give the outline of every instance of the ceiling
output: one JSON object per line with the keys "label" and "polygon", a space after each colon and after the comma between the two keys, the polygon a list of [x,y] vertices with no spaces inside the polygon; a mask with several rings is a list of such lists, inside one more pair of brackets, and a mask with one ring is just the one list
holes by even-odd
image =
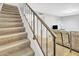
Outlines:
{"label": "ceiling", "polygon": [[67,16],[72,15],[79,14],[79,3],[29,3],[29,4],[35,11],[45,14],[57,16],[63,17],[61,16]]}

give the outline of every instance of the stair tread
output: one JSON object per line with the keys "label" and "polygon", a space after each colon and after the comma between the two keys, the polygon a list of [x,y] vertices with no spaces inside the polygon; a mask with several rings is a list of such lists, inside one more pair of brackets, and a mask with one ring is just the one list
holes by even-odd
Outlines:
{"label": "stair tread", "polygon": [[15,27],[11,28],[0,28],[0,37],[2,35],[6,35],[11,34],[23,32],[25,31],[25,28],[23,27]]}
{"label": "stair tread", "polygon": [[8,9],[11,10],[9,9],[14,10],[18,11],[18,8],[15,6],[10,5],[6,4],[3,4],[2,8],[4,9]]}
{"label": "stair tread", "polygon": [[0,28],[0,33],[1,31],[5,31],[9,30],[10,31],[20,29],[18,30],[22,29],[26,29],[23,27],[11,27],[13,28],[9,27],[11,28]]}
{"label": "stair tread", "polygon": [[14,8],[2,7],[2,11],[3,9],[8,10],[19,12],[17,11],[19,11],[17,7],[17,9]]}
{"label": "stair tread", "polygon": [[9,27],[11,28],[0,28],[0,30],[4,30],[11,29],[23,28],[25,27],[11,27],[13,28]]}
{"label": "stair tread", "polygon": [[21,33],[16,33],[8,35],[4,35],[0,36],[0,38],[11,37],[9,36],[14,36],[22,34],[26,34],[26,32],[19,32]]}
{"label": "stair tread", "polygon": [[19,14],[19,10],[15,11],[17,10],[12,10],[4,8],[2,8],[2,11],[6,11],[10,12],[8,11],[13,12],[18,12]]}
{"label": "stair tread", "polygon": [[6,9],[2,8],[2,11],[14,12],[20,13],[19,12],[19,10],[15,11],[17,10],[12,10],[8,9],[4,8]]}
{"label": "stair tread", "polygon": [[3,4],[3,8],[5,5],[5,7],[9,7],[14,8],[12,7],[17,8],[17,6],[15,6],[7,4]]}
{"label": "stair tread", "polygon": [[18,23],[23,23],[21,22],[0,22],[1,23],[12,23],[10,24],[15,23],[13,24]]}
{"label": "stair tread", "polygon": [[13,25],[20,24],[22,25],[24,23],[20,22],[0,22],[0,27],[1,25],[5,25],[5,26],[13,24]]}
{"label": "stair tread", "polygon": [[6,20],[21,20],[21,18],[0,18],[1,21],[1,19]]}
{"label": "stair tread", "polygon": [[9,43],[2,45],[0,45],[0,52],[3,50],[8,49],[15,46],[20,44],[29,42],[29,40],[27,39],[23,39],[21,40],[20,40]]}
{"label": "stair tread", "polygon": [[0,22],[22,22],[22,20],[18,18],[0,18]]}
{"label": "stair tread", "polygon": [[10,17],[12,18],[4,17],[0,17],[0,22],[22,22],[22,19],[20,18],[16,18],[14,17],[15,18]]}
{"label": "stair tread", "polygon": [[6,12],[17,13],[19,14],[19,12],[13,11],[5,11],[5,9],[0,12]]}
{"label": "stair tread", "polygon": [[9,55],[16,56],[33,56],[34,54],[33,50],[29,47],[18,51],[11,54]]}
{"label": "stair tread", "polygon": [[21,16],[19,15],[14,15],[8,14],[4,14],[0,12],[0,15],[4,15],[9,16],[7,15],[12,16]]}
{"label": "stair tread", "polygon": [[19,15],[19,13],[15,12],[11,12],[5,11],[1,11],[1,13],[6,14],[15,15]]}
{"label": "stair tread", "polygon": [[14,10],[6,8],[2,8],[1,11],[12,12],[20,13],[19,12],[19,10]]}
{"label": "stair tread", "polygon": [[16,57],[17,56],[19,55],[17,54],[19,53],[15,54],[17,53],[15,52],[21,52],[21,50],[25,50],[24,49],[29,47],[30,43],[31,42],[27,39],[23,39],[18,41],[17,41],[10,43],[9,43],[5,45],[1,45],[0,48],[1,48],[0,51],[0,56],[6,56],[10,55],[8,56],[13,55],[11,56],[15,55],[16,54]]}
{"label": "stair tread", "polygon": [[21,16],[19,15],[7,14],[0,13],[0,17],[4,17],[13,18],[11,17],[17,18],[21,18]]}
{"label": "stair tread", "polygon": [[19,27],[23,26],[23,23],[21,22],[0,22],[0,28],[8,28],[12,27],[10,28],[15,27]]}
{"label": "stair tread", "polygon": [[0,38],[0,45],[1,45],[9,43],[20,40],[27,38],[27,33],[25,32],[19,32],[21,33],[16,33],[5,35],[1,35]]}

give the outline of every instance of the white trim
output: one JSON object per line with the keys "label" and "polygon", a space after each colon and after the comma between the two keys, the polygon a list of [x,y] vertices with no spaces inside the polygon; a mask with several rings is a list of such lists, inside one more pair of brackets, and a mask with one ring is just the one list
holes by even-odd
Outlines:
{"label": "white trim", "polygon": [[2,9],[3,3],[1,3],[0,6],[0,12]]}

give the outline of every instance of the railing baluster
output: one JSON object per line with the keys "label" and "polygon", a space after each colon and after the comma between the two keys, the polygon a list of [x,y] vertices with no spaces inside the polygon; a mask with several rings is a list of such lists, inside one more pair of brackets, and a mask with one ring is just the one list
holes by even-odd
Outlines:
{"label": "railing baluster", "polygon": [[34,33],[33,39],[35,39],[35,14],[33,12],[33,35]]}
{"label": "railing baluster", "polygon": [[35,34],[35,15],[33,13],[33,30]]}
{"label": "railing baluster", "polygon": [[41,25],[41,49],[42,47],[42,33],[43,35],[42,26],[42,22]]}
{"label": "railing baluster", "polygon": [[31,13],[31,27],[32,25],[32,11]]}
{"label": "railing baluster", "polygon": [[56,39],[55,41],[56,37],[52,37],[53,39],[52,38],[53,42],[53,47],[54,45],[53,49],[53,53],[55,57],[56,55]]}
{"label": "railing baluster", "polygon": [[37,42],[38,40],[38,17],[37,19]]}
{"label": "railing baluster", "polygon": [[70,32],[70,52],[72,52],[72,32]]}
{"label": "railing baluster", "polygon": [[32,27],[32,17],[33,19],[32,14],[33,14],[31,10],[31,29]]}
{"label": "railing baluster", "polygon": [[31,19],[30,14],[31,16],[30,12],[31,12],[29,8],[29,22],[31,27]]}
{"label": "railing baluster", "polygon": [[32,31],[33,29],[33,12],[32,14]]}
{"label": "railing baluster", "polygon": [[48,32],[46,28],[46,56],[48,56]]}
{"label": "railing baluster", "polygon": [[60,32],[61,34],[62,45],[64,45],[63,38],[62,32]]}
{"label": "railing baluster", "polygon": [[[30,19],[30,8],[28,8],[28,18]],[[27,21],[29,21],[29,25],[30,24],[30,20]]]}

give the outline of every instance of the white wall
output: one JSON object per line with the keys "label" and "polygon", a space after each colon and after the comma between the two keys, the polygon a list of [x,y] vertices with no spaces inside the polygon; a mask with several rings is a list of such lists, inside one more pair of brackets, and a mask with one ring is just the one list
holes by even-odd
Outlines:
{"label": "white wall", "polygon": [[70,16],[66,16],[61,19],[63,26],[64,29],[68,31],[79,31],[79,15],[74,15]]}
{"label": "white wall", "polygon": [[46,14],[40,16],[47,25],[48,25],[51,29],[53,25],[58,25],[58,29],[61,29],[61,18],[56,16],[50,15],[44,15]]}
{"label": "white wall", "polygon": [[[44,3],[39,4],[41,3],[29,3],[30,7],[36,12],[39,13],[37,12],[43,13],[43,15],[40,15],[40,16],[47,25],[48,25],[51,29],[53,25],[58,25],[59,30],[61,28],[61,24],[60,17],[55,16],[50,13],[54,12],[52,10],[54,9],[49,7],[52,5],[53,6],[52,4],[48,4],[47,2],[46,4]],[[38,15],[39,15],[40,14],[38,14]]]}

